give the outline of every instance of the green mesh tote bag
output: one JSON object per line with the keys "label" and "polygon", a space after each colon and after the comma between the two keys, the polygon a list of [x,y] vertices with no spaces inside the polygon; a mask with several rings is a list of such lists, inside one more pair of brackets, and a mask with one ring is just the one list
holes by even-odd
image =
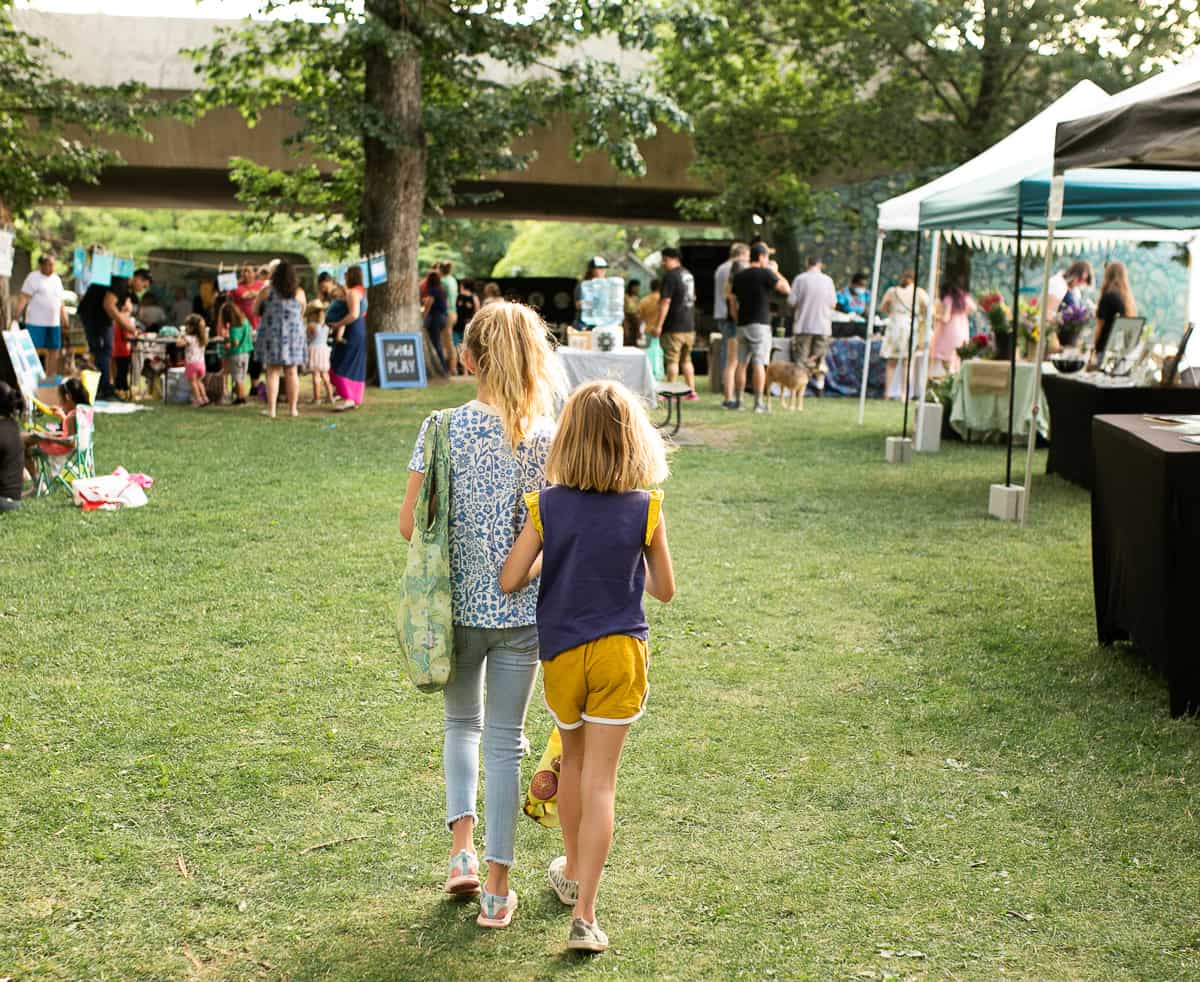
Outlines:
{"label": "green mesh tote bag", "polygon": [[452,607],[448,531],[450,504],[450,458],[449,429],[451,410],[434,413],[427,430],[424,448],[425,476],[414,507],[414,525],[402,582],[397,624],[399,639],[413,683],[423,692],[434,692],[443,688],[452,678],[454,669],[454,633]]}

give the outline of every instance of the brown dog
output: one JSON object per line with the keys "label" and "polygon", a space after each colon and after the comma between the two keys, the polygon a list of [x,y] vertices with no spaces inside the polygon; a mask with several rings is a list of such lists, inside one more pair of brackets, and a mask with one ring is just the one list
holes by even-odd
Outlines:
{"label": "brown dog", "polygon": [[773,384],[778,385],[781,393],[781,403],[785,409],[802,411],[805,390],[809,380],[809,372],[805,367],[786,360],[777,360],[766,365],[766,396],[768,412],[771,406],[771,390]]}

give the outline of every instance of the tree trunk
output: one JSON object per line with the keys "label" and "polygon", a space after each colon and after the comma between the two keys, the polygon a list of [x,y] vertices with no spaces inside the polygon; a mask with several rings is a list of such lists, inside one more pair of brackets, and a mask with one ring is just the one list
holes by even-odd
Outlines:
{"label": "tree trunk", "polygon": [[[417,42],[405,28],[385,17],[391,28],[409,41],[405,55],[393,56],[381,45],[366,50],[365,92],[368,105],[383,116],[398,121],[404,135],[394,146],[369,136],[364,139],[364,181],[361,210],[362,247],[365,256],[383,252],[387,265],[387,282],[370,288],[367,320],[368,342],[368,379],[378,380],[374,336],[381,331],[424,334],[418,294],[418,251],[421,219],[425,201],[426,136],[422,121],[421,68]],[[426,338],[425,351],[427,373],[432,376],[444,374]]]}

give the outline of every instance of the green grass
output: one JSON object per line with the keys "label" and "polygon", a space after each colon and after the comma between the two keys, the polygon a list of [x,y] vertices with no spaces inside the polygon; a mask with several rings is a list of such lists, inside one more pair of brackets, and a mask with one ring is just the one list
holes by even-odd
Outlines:
{"label": "green grass", "polygon": [[[1056,479],[1040,477],[1028,530],[986,518],[987,485],[1003,477],[1002,449],[953,444],[902,469],[882,463],[883,435],[898,428],[898,408],[875,404],[859,429],[851,401],[810,400],[804,415],[722,415],[711,396],[683,412],[706,445],[679,450],[665,499],[680,590],[670,607],[652,602],[651,707],[630,738],[618,795],[618,829],[599,909],[615,948],[590,963],[565,956],[566,917],[542,879],[559,837],[522,820],[514,879],[523,903],[511,930],[486,934],[473,927],[474,909],[439,895],[447,838],[441,827],[440,699],[415,693],[397,656],[391,621],[403,546],[394,526],[414,430],[425,411],[467,394],[446,389],[371,395],[366,412],[268,423],[250,411],[170,409],[99,421],[98,464],[152,473],[150,506],[135,512],[81,515],[59,495],[0,520],[0,974],[18,979],[528,979],[555,975],[679,979],[989,979],[1196,978],[1200,973],[1200,767],[1197,724],[1168,718],[1165,683],[1129,652],[1097,649],[1092,612],[1088,497]],[[549,729],[538,699],[528,724],[537,751]],[[305,854],[316,842],[365,836]]]}

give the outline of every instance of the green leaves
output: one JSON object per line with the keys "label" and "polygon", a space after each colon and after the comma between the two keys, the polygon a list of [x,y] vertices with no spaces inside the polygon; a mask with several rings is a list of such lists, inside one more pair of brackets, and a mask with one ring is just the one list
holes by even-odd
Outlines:
{"label": "green leaves", "polygon": [[[70,184],[96,181],[101,168],[118,160],[116,155],[95,145],[89,138],[99,132],[119,132],[143,136],[141,122],[151,110],[142,87],[130,83],[114,88],[85,86],[57,76],[47,67],[47,55],[58,52],[48,41],[17,29],[11,18],[12,0],[0,0],[0,218],[5,210],[19,217],[38,201],[65,197]],[[68,128],[79,136],[65,137]]]}
{"label": "green leaves", "polygon": [[[660,119],[681,127],[688,121],[676,103],[655,93],[642,79],[627,79],[611,61],[584,55],[573,46],[602,34],[628,48],[651,48],[659,41],[657,12],[610,0],[570,0],[548,3],[369,0],[364,9],[335,0],[308,3],[324,16],[315,21],[260,21],[225,31],[213,46],[193,52],[204,88],[181,109],[190,114],[233,104],[251,121],[269,107],[286,106],[297,116],[297,129],[291,140],[298,167],[288,173],[270,172],[240,160],[233,169],[241,200],[258,212],[311,216],[332,250],[348,249],[361,229],[362,185],[380,179],[369,170],[375,158],[363,152],[368,143],[393,152],[424,151],[424,208],[435,215],[459,200],[455,186],[528,165],[530,158],[513,150],[514,140],[563,111],[574,119],[573,153],[604,152],[623,173],[642,174],[645,166],[636,141],[653,136]],[[365,90],[367,59],[420,59],[420,95]],[[280,12],[293,4],[269,0],[264,10]],[[349,223],[331,227],[328,219],[336,214]]]}
{"label": "green leaves", "polygon": [[889,169],[918,170],[960,163],[998,140],[1084,77],[1114,92],[1137,80],[1194,43],[1199,23],[1194,3],[1168,0],[1001,0],[980,4],[947,0],[679,0],[668,7],[671,26],[657,52],[663,86],[694,119],[698,157],[695,173],[718,193],[691,208],[739,228],[753,212],[794,222],[812,216],[815,202],[814,181],[848,184],[854,171],[874,173]]}

